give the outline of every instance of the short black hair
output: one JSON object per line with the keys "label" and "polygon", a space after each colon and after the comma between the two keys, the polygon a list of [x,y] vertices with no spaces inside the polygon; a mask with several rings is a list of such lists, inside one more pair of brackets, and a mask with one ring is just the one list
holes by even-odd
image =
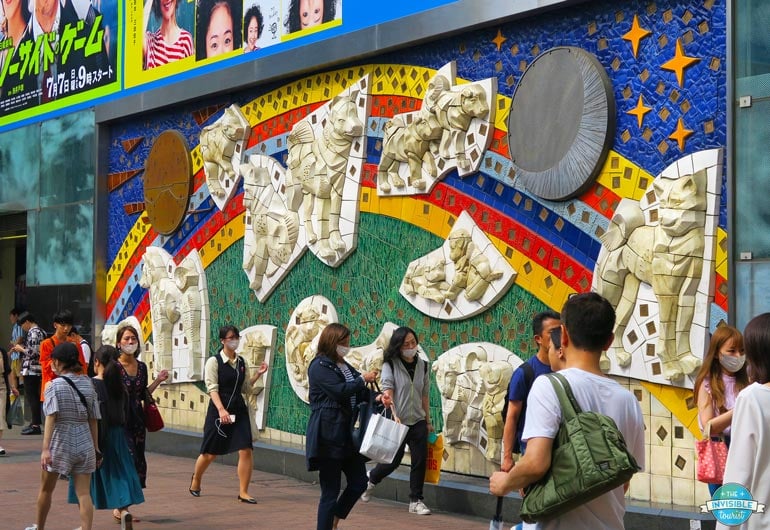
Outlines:
{"label": "short black hair", "polygon": [[219,328],[219,338],[223,340],[226,338],[229,332],[233,332],[236,336],[240,336],[238,328],[232,325],[226,325]]}
{"label": "short black hair", "polygon": [[245,43],[247,39],[248,26],[252,18],[256,18],[258,25],[258,38],[260,38],[262,34],[264,26],[263,22],[263,18],[259,5],[254,4],[250,7],[249,7],[244,16],[243,27],[243,42]]}
{"label": "short black hair", "polygon": [[62,363],[64,369],[78,372],[82,372],[82,366],[80,363],[80,356],[78,348],[72,342],[64,342],[55,346],[51,354],[51,359],[55,359]]}
{"label": "short black hair", "polygon": [[27,322],[37,323],[37,320],[34,315],[29,312],[24,311],[26,312],[21,313],[18,317],[17,324],[22,325]]}
{"label": "short black hair", "polygon": [[[18,316],[22,314],[25,310],[22,306],[15,306],[10,310],[9,314],[12,315]],[[21,3],[24,4],[24,2]]]}
{"label": "short black hair", "polygon": [[241,47],[242,32],[241,27],[243,21],[242,16],[242,2],[231,0],[198,0],[196,11],[196,33],[195,37],[196,55],[196,60],[201,60],[207,58],[206,45],[206,35],[208,31],[213,12],[217,7],[226,6],[232,20],[233,44],[233,51]]}
{"label": "short black hair", "polygon": [[578,348],[594,352],[602,352],[614,330],[616,316],[614,309],[608,300],[596,293],[590,292],[574,295],[569,298],[562,309],[561,320],[567,331],[570,341]]}
{"label": "short black hair", "polygon": [[542,334],[543,330],[543,322],[548,319],[561,320],[561,316],[556,312],[552,310],[547,310],[539,313],[533,316],[532,325],[533,335],[537,336]]}
{"label": "short black hair", "polygon": [[52,319],[54,323],[62,324],[66,324],[73,325],[74,321],[73,315],[71,311],[67,309],[58,312],[54,314]]}

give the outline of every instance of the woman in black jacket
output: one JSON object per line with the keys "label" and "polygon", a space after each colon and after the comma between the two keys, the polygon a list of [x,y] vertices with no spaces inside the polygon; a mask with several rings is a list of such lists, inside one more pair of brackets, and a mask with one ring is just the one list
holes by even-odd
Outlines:
{"label": "woman in black jacket", "polygon": [[[309,397],[311,412],[306,433],[306,458],[309,472],[318,470],[321,489],[317,520],[317,530],[336,529],[340,519],[345,519],[367,486],[366,470],[364,460],[354,448],[351,434],[352,414],[356,403],[369,398],[365,383],[376,381],[377,371],[360,374],[343,359],[349,350],[350,331],[343,325],[332,323],[325,328],[319,337],[317,354],[308,368],[309,388]],[[340,494],[342,472],[346,475],[347,488]]]}

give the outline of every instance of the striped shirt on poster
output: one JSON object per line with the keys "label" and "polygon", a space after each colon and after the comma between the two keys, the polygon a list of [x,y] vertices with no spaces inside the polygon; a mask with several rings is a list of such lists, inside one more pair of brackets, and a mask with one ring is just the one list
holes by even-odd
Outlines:
{"label": "striped shirt on poster", "polygon": [[147,56],[147,69],[153,68],[159,66],[193,55],[193,42],[192,35],[188,32],[184,30],[180,30],[179,38],[173,44],[166,44],[159,29],[154,33],[147,33],[147,40],[148,45]]}

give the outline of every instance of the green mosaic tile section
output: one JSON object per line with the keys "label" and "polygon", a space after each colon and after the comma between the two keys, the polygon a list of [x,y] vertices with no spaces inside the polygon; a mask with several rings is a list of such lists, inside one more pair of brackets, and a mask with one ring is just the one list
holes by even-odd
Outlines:
{"label": "green mosaic tile section", "polygon": [[[285,367],[284,346],[285,329],[292,311],[306,297],[317,294],[327,297],[335,306],[341,322],[352,329],[352,346],[368,344],[375,340],[383,324],[388,321],[409,326],[418,333],[421,344],[432,360],[445,351],[466,342],[486,341],[500,344],[525,359],[536,353],[531,331],[531,316],[548,308],[528,292],[515,285],[492,309],[481,315],[461,321],[447,322],[433,320],[416,310],[399,294],[398,289],[408,263],[440,246],[444,241],[426,231],[391,218],[369,214],[360,214],[358,249],[339,267],[334,269],[323,264],[308,251],[265,303],[261,304],[248,287],[248,280],[241,268],[243,245],[242,240],[230,247],[207,268],[212,323],[210,353],[219,349],[218,330],[221,325],[232,324],[242,329],[251,325],[270,324],[278,327],[277,346],[274,359],[267,426],[295,434],[304,434],[309,414],[309,407],[296,396],[291,387]],[[430,398],[432,418],[438,428],[442,425],[439,393],[434,380]]]}

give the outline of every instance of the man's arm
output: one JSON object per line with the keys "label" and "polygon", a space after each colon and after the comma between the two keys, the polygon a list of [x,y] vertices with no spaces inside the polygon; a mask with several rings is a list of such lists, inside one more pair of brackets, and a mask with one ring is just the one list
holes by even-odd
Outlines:
{"label": "man's arm", "polygon": [[504,424],[503,441],[503,454],[501,470],[505,472],[509,471],[513,466],[513,461],[512,452],[517,432],[516,432],[518,421],[523,405],[523,401],[509,401]]}
{"label": "man's arm", "polygon": [[496,472],[490,478],[490,492],[497,496],[504,496],[512,491],[522,489],[539,480],[544,476],[550,467],[553,439],[541,437],[528,439],[526,453],[509,472]]}

